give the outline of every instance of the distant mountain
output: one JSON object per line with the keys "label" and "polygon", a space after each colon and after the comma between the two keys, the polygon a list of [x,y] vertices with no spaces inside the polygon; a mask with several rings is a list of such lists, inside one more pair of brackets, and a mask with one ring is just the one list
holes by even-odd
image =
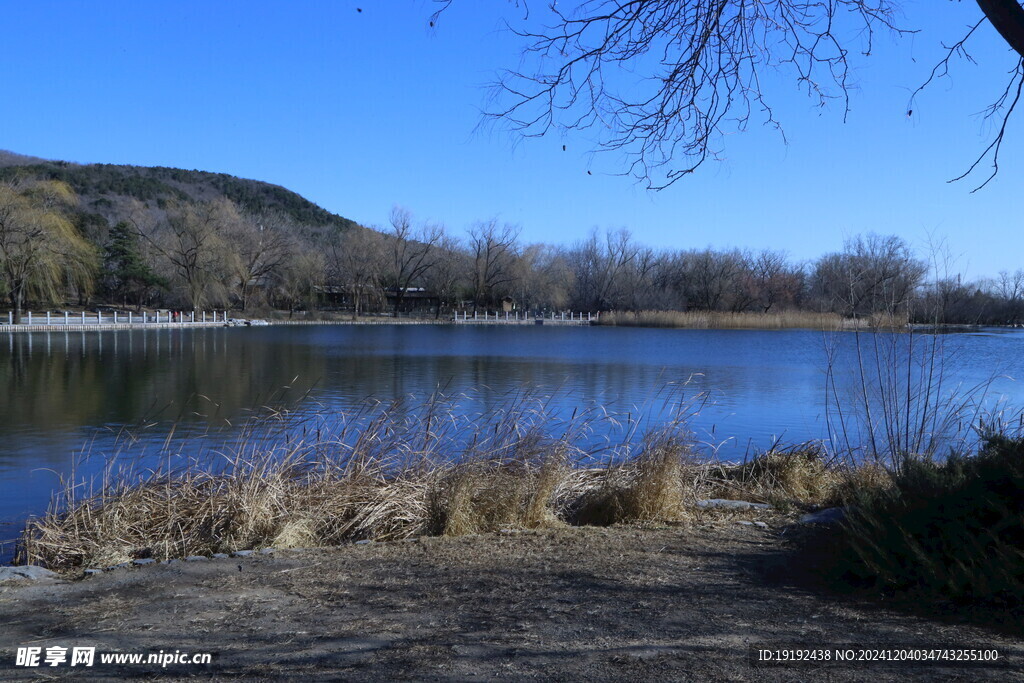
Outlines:
{"label": "distant mountain", "polygon": [[101,164],[78,164],[61,161],[51,161],[0,150],[0,182],[22,177],[59,180],[68,184],[79,197],[79,224],[91,239],[105,236],[105,226],[123,218],[130,199],[141,201],[155,209],[161,209],[170,201],[203,201],[224,197],[232,201],[244,211],[258,213],[269,210],[285,215],[301,228],[313,229],[334,228],[342,231],[359,226],[354,221],[332,213],[296,193],[282,187],[261,181],[240,178],[226,174],[172,168]]}
{"label": "distant mountain", "polygon": [[45,163],[47,160],[41,158],[22,155],[12,152],[4,150],[0,150],[0,168],[10,166],[20,166],[32,164]]}

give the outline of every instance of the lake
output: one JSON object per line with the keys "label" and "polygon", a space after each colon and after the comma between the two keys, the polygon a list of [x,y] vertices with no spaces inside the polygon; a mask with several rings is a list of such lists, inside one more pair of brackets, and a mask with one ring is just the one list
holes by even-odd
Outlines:
{"label": "lake", "polygon": [[[917,355],[938,342],[946,359],[944,392],[981,384],[995,377],[984,399],[987,405],[1024,406],[1024,391],[1014,378],[1024,376],[1024,331],[990,330],[944,335],[880,335],[807,331],[683,330],[591,327],[432,325],[324,325],[7,334],[0,343],[0,540],[10,540],[27,515],[43,513],[61,475],[67,476],[85,449],[92,454],[76,475],[94,473],[118,447],[118,434],[129,427],[139,441],[131,448],[157,451],[163,444],[186,443],[185,436],[202,434],[206,446],[230,439],[252,414],[286,408],[294,417],[335,415],[364,408],[369,402],[411,397],[410,405],[436,391],[459,397],[458,410],[475,415],[499,409],[517,395],[550,396],[550,409],[563,412],[597,406],[625,420],[643,419],[649,427],[667,419],[673,405],[684,405],[695,440],[724,459],[741,459],[776,442],[794,443],[827,437],[827,398],[856,390],[857,345],[863,358],[876,358],[875,343]],[[826,385],[830,358],[836,385]]]}

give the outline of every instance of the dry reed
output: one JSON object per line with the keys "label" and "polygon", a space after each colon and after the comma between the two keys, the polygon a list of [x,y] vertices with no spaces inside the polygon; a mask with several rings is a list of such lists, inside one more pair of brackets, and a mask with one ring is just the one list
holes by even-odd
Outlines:
{"label": "dry reed", "polygon": [[63,570],[107,566],[141,558],[162,559],[262,547],[320,547],[366,539],[397,540],[423,535],[463,535],[519,528],[682,520],[697,516],[696,500],[719,496],[818,503],[829,498],[814,478],[831,483],[830,473],[797,455],[772,455],[743,471],[696,460],[681,424],[672,422],[635,442],[628,439],[610,450],[589,446],[587,418],[576,415],[566,423],[547,413],[544,404],[525,398],[502,410],[463,420],[433,400],[410,413],[395,404],[357,418],[335,418],[335,429],[305,429],[306,438],[294,438],[296,429],[258,438],[255,430],[228,452],[210,454],[224,463],[196,462],[177,470],[108,469],[90,490],[69,481],[48,513],[27,523],[19,542],[17,561]]}
{"label": "dry reed", "polygon": [[804,311],[784,311],[764,313],[747,312],[693,311],[652,311],[624,312],[612,311],[600,315],[600,325],[700,329],[803,329],[826,330],[854,329],[869,326],[869,321],[845,319],[833,313],[820,313]]}

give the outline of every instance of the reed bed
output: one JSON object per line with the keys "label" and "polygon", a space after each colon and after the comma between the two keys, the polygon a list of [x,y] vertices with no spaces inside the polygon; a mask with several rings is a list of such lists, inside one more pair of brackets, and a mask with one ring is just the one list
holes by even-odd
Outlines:
{"label": "reed bed", "polygon": [[845,319],[833,313],[820,313],[804,311],[784,311],[764,313],[747,312],[691,311],[615,311],[602,313],[599,321],[600,325],[647,327],[703,329],[803,329],[826,330],[857,329],[870,327],[872,321],[865,319]]}
{"label": "reed bed", "polygon": [[594,420],[616,420],[600,410],[578,411],[567,420],[548,412],[546,401],[520,397],[502,409],[468,417],[436,397],[412,410],[400,405],[381,406],[357,416],[332,416],[331,421],[299,427],[278,416],[268,430],[266,423],[251,429],[230,448],[208,452],[175,469],[167,465],[143,468],[141,458],[128,466],[108,465],[101,475],[86,483],[69,478],[45,515],[28,522],[18,542],[16,561],[65,571],[106,566],[141,558],[166,559],[264,547],[326,547],[362,540],[399,540],[425,535],[460,535],[546,527],[697,520],[727,514],[699,509],[694,503],[703,498],[725,497],[763,502],[817,503],[831,499],[826,489],[838,482],[811,454],[772,452],[745,466],[728,467],[696,456],[683,424],[673,420],[640,436],[638,424],[623,424],[623,438],[614,443],[594,438]]}

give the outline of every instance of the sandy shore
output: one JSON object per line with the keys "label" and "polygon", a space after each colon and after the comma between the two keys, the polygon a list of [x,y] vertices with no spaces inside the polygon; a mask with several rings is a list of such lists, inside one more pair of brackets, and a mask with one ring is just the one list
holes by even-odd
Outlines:
{"label": "sandy shore", "polygon": [[[960,617],[925,616],[875,600],[837,596],[815,586],[812,555],[794,554],[792,531],[776,523],[767,529],[728,523],[705,527],[583,528],[369,544],[122,569],[83,579],[0,585],[0,679],[82,675],[98,679],[162,675],[260,679],[315,676],[351,680],[427,679],[658,680],[902,680],[906,678],[1024,680],[1024,639],[1003,628],[958,624]],[[970,668],[914,663],[756,667],[750,661],[750,646],[856,647],[881,646],[998,648],[1002,659],[998,667]],[[96,653],[211,653],[210,665],[100,664],[98,654],[94,666],[15,667],[16,649],[23,647],[96,647]]]}

